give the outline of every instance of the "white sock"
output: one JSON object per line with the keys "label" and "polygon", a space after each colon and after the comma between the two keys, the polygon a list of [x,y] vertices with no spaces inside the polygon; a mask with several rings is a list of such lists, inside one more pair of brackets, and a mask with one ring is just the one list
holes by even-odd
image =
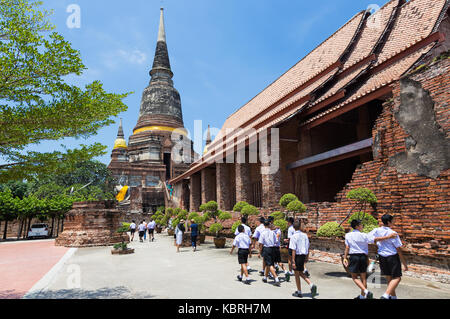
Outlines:
{"label": "white sock", "polygon": [[384,293],[383,296],[384,298],[388,299],[391,297],[386,293]]}
{"label": "white sock", "polygon": [[243,280],[246,281],[249,279],[248,277],[244,276]]}
{"label": "white sock", "polygon": [[364,294],[366,297],[369,291],[366,289],[364,290]]}
{"label": "white sock", "polygon": [[311,284],[309,286],[312,288],[314,285],[311,281]]}
{"label": "white sock", "polygon": [[360,295],[360,299],[366,299],[366,297],[362,295]]}
{"label": "white sock", "polygon": [[279,282],[279,278],[277,276],[275,279],[275,282]]}
{"label": "white sock", "polygon": [[265,276],[262,278],[265,280],[267,280],[267,277]]}
{"label": "white sock", "polygon": [[288,271],[284,271],[284,274],[288,274],[289,272]]}
{"label": "white sock", "polygon": [[397,296],[390,296],[391,299],[397,299]]}

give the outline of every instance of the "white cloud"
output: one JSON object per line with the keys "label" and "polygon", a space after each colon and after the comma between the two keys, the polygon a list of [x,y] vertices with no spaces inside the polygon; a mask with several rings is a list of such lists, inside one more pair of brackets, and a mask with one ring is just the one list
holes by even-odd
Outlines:
{"label": "white cloud", "polygon": [[138,65],[145,63],[147,60],[147,55],[141,51],[139,50],[134,50],[130,52],[128,51],[123,50],[119,50],[118,52],[119,56],[127,61],[132,64],[140,64]]}
{"label": "white cloud", "polygon": [[129,64],[140,65],[144,64],[147,60],[147,54],[137,49],[129,51],[124,49],[120,49],[115,51],[103,54],[102,55],[102,63],[109,69],[115,69],[124,62]]}

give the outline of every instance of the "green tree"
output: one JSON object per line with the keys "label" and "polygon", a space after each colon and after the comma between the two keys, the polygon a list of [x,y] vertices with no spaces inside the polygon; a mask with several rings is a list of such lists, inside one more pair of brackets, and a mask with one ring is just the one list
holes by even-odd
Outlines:
{"label": "green tree", "polygon": [[113,123],[112,118],[128,108],[122,101],[128,94],[115,94],[106,92],[101,82],[95,81],[82,88],[66,83],[65,76],[72,74],[80,76],[86,68],[82,63],[80,52],[72,48],[70,43],[59,34],[53,31],[54,26],[47,20],[52,13],[41,8],[42,3],[34,0],[0,0],[0,159],[7,164],[0,165],[0,182],[16,179],[21,179],[36,175],[42,176],[69,172],[74,169],[77,163],[105,154],[106,147],[98,143],[88,146],[83,144],[77,149],[69,149],[47,153],[37,152],[23,152],[27,146],[46,140],[58,140],[69,137],[76,138],[85,138],[95,135],[99,129]]}
{"label": "green tree", "polygon": [[6,240],[7,238],[7,230],[8,222],[15,220],[17,218],[17,214],[16,205],[17,201],[14,197],[10,189],[6,188],[4,191],[0,192],[0,220],[5,222],[4,227],[3,239]]}

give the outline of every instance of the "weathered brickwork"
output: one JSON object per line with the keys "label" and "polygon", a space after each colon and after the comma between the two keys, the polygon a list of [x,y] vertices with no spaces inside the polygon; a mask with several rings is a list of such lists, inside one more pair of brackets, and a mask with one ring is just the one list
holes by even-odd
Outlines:
{"label": "weathered brickwork", "polygon": [[200,174],[195,174],[191,176],[190,183],[190,211],[198,211],[199,207],[201,204],[201,178]]}

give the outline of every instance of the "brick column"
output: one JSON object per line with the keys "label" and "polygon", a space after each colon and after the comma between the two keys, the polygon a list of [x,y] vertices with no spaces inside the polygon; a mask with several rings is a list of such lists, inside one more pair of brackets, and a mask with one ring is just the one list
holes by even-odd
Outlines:
{"label": "brick column", "polygon": [[199,209],[200,204],[201,206],[201,178],[200,174],[196,173],[198,174],[193,174],[190,179],[190,212],[197,212]]}
{"label": "brick column", "polygon": [[210,168],[206,168],[201,171],[201,189],[202,187],[201,193],[202,203],[206,203],[210,201],[214,201],[216,199],[215,192],[216,192],[215,179],[216,178],[214,170]]}
{"label": "brick column", "polygon": [[241,164],[235,163],[236,173],[236,202],[244,201],[247,202],[251,202],[251,192],[250,169],[250,164],[246,163],[245,164]]}
{"label": "brick column", "polygon": [[[301,160],[312,155],[311,147],[311,138],[309,130],[302,130],[300,133],[299,154]],[[307,170],[301,170],[298,174],[300,181],[300,192],[299,197],[300,201],[305,202],[303,203],[308,203],[310,199],[309,194],[309,182],[308,177]]]}
{"label": "brick column", "polygon": [[229,188],[230,183],[229,178],[230,178],[229,169],[230,164],[222,163],[216,163],[216,175],[217,197],[217,202],[220,210],[230,210],[234,207],[231,207],[231,197],[230,186]]}
{"label": "brick column", "polygon": [[264,174],[264,168],[270,167],[270,164],[261,164],[262,191],[262,200],[263,208],[267,209],[272,208],[272,209],[278,207],[280,198],[282,197],[280,183],[281,185],[281,170],[279,169],[276,173],[272,174]]}

